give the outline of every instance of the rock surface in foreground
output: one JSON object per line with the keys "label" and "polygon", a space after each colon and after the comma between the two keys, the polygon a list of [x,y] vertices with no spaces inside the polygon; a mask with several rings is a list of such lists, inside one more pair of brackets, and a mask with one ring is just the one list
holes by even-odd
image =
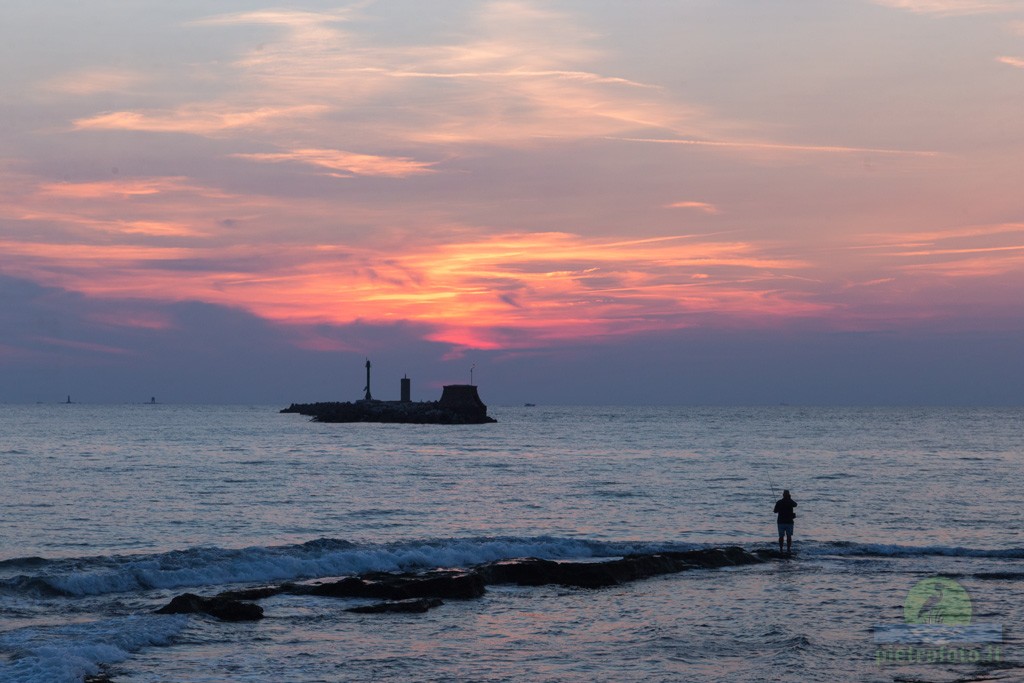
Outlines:
{"label": "rock surface in foreground", "polygon": [[595,588],[605,587],[665,574],[674,573],[697,568],[712,568],[759,563],[763,559],[738,547],[731,548],[629,555],[619,559],[596,562],[559,562],[534,558],[500,561],[481,566],[478,570],[484,575],[487,584],[507,583],[532,586],[553,584],[576,587]]}
{"label": "rock surface in foreground", "polygon": [[155,612],[159,614],[181,614],[202,613],[207,614],[223,621],[252,621],[262,619],[264,612],[262,607],[251,603],[220,596],[209,598],[187,593],[176,597],[167,605]]}
{"label": "rock surface in foreground", "polygon": [[503,560],[479,565],[466,569],[439,569],[420,572],[391,573],[376,572],[312,584],[291,583],[226,592],[209,599],[189,593],[177,597],[157,613],[206,613],[228,622],[263,618],[263,609],[249,602],[281,594],[347,598],[371,598],[387,602],[352,608],[347,611],[367,613],[402,612],[423,612],[442,604],[442,599],[468,600],[483,596],[487,585],[510,584],[525,586],[556,585],[595,589],[682,571],[754,564],[767,561],[771,553],[752,553],[738,547],[728,547],[687,551],[638,554],[598,561],[557,561],[534,558]]}
{"label": "rock surface in foreground", "polygon": [[345,611],[355,613],[422,613],[427,611],[432,608],[440,606],[444,604],[440,598],[422,598],[418,599],[395,601],[390,601],[349,608]]}
{"label": "rock surface in foreground", "polygon": [[302,593],[320,596],[339,597],[364,597],[391,600],[404,600],[422,598],[472,599],[482,596],[485,592],[484,578],[478,571],[436,570],[423,573],[373,573],[355,577],[348,577],[335,582],[324,583],[301,589]]}

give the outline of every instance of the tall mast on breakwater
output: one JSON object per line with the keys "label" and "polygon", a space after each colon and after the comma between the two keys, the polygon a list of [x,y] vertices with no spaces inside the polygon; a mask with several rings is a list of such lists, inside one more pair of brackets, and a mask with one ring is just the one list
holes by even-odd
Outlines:
{"label": "tall mast on breakwater", "polygon": [[370,379],[371,363],[368,358],[365,365],[366,369],[366,379],[365,396],[365,400],[369,401],[372,400],[370,385]]}

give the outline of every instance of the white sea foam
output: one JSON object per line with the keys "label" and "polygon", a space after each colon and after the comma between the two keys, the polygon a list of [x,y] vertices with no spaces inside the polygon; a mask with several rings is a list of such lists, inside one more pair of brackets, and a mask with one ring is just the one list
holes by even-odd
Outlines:
{"label": "white sea foam", "polygon": [[17,630],[0,635],[0,651],[9,655],[10,660],[0,663],[0,680],[22,683],[69,683],[81,681],[84,676],[99,673],[100,665],[118,663],[144,648],[169,644],[187,623],[187,617],[142,615],[110,619],[53,628],[29,628]]}
{"label": "white sea foam", "polygon": [[496,560],[528,556],[556,559],[579,557],[610,556],[662,547],[649,544],[607,544],[575,539],[540,537],[532,538],[456,539],[358,546],[342,543],[321,542],[278,548],[253,548],[238,550],[207,548],[136,558],[104,559],[96,569],[85,568],[38,577],[56,591],[72,596],[98,595],[148,589],[165,589],[304,579],[379,571],[394,571],[434,567],[463,567]]}
{"label": "white sea foam", "polygon": [[1024,548],[987,549],[939,545],[917,546],[890,544],[877,544],[834,542],[808,542],[805,553],[844,556],[887,557],[923,557],[932,556],[1004,559],[1024,558]]}
{"label": "white sea foam", "polygon": [[[99,595],[149,589],[169,589],[307,579],[379,571],[397,571],[435,567],[464,567],[491,561],[529,556],[550,559],[606,557],[638,552],[653,552],[711,546],[665,542],[608,543],[581,539],[547,537],[427,540],[399,543],[358,545],[326,539],[295,546],[234,549],[200,548],[142,557],[96,558],[92,562],[78,561],[74,570],[60,571],[59,567],[48,566],[41,575],[21,576],[14,582],[7,582],[8,589],[37,590],[41,585],[68,596]],[[942,556],[989,558],[1024,558],[1024,549],[980,549],[950,546],[915,546],[807,541],[796,545],[803,556],[899,557]],[[760,544],[743,544],[752,548]]]}

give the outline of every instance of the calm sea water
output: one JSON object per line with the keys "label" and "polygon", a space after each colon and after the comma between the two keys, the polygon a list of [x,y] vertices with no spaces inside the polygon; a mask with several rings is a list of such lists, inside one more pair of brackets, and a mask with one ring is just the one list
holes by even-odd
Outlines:
{"label": "calm sea water", "polygon": [[[104,669],[117,683],[204,681],[295,682],[393,680],[537,681],[1024,680],[1019,628],[1024,615],[1024,543],[1021,536],[1024,409],[612,408],[491,408],[499,423],[485,426],[323,425],[276,412],[278,407],[0,405],[0,681],[74,682]],[[227,624],[204,617],[152,615],[174,595],[383,570],[460,566],[511,557],[577,558],[618,556],[628,552],[733,545],[756,549],[774,545],[773,502],[783,486],[799,501],[795,559],[739,568],[692,571],[602,590],[492,587],[481,600],[450,602],[424,615],[360,615],[343,611],[355,601],[285,595],[262,601],[268,618],[252,624]],[[907,626],[903,608],[918,581],[948,576],[970,597],[972,623],[990,626],[985,644],[963,645],[963,633],[926,634],[903,644],[904,656],[945,660],[904,662],[884,636]]]}

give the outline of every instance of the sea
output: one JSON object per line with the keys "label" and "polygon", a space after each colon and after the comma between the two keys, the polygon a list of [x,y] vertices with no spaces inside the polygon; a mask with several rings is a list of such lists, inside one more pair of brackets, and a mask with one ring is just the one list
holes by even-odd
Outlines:
{"label": "sea", "polygon": [[[76,683],[101,677],[116,683],[410,681],[1022,681],[1024,605],[1024,408],[609,407],[491,406],[495,424],[462,426],[315,423],[272,406],[123,405],[0,405],[0,682]],[[184,592],[210,596],[229,589],[317,581],[369,572],[453,568],[518,557],[595,561],[631,554],[735,546],[752,551],[778,549],[774,503],[786,487],[798,503],[793,555],[750,565],[685,571],[603,588],[490,586],[480,599],[452,600],[423,614],[356,614],[345,610],[366,600],[282,594],[262,600],[264,620],[232,623],[204,615],[161,615],[153,612]]]}

